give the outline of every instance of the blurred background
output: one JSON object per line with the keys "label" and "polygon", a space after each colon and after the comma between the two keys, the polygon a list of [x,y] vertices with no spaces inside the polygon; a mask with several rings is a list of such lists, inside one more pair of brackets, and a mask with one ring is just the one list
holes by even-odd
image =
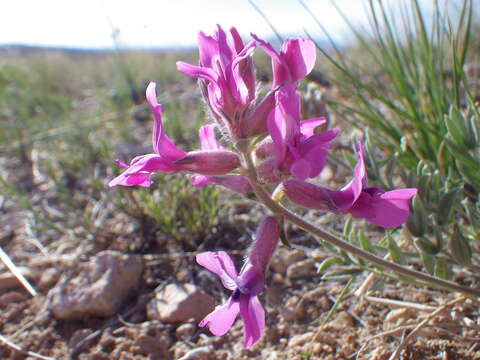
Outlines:
{"label": "blurred background", "polygon": [[[5,1],[2,5],[2,13],[0,17],[0,45],[31,45],[36,46],[99,49],[111,49],[119,45],[125,48],[134,48],[139,49],[193,47],[196,43],[196,38],[199,30],[210,34],[218,23],[225,28],[235,26],[245,37],[251,32],[263,37],[273,37],[274,33],[249,0],[233,0],[229,1],[215,0],[204,1],[184,0],[142,0],[134,3],[126,0],[107,0],[65,1],[57,0],[35,1],[22,0],[18,1]],[[366,24],[368,20],[368,0],[307,0],[303,1],[335,40],[344,40],[350,36],[339,10],[354,24]],[[268,18],[271,23],[284,35],[305,35],[305,30],[317,37],[325,38],[300,1],[292,0],[259,0],[254,3]],[[421,0],[420,3],[427,17],[431,15],[434,2],[430,0]],[[397,10],[410,1],[383,1],[386,7]],[[452,9],[459,6],[459,1],[448,1]]]}

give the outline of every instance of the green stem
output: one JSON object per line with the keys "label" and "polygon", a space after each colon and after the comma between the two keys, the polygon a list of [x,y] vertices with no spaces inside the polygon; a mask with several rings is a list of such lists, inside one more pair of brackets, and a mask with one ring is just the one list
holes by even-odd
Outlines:
{"label": "green stem", "polygon": [[249,180],[252,187],[258,199],[273,212],[283,217],[292,223],[323,240],[358,257],[362,258],[381,267],[386,268],[400,275],[422,281],[432,286],[446,290],[458,292],[468,296],[477,298],[480,297],[480,290],[469,288],[453,282],[434,277],[422,272],[417,271],[389,261],[375,255],[344,241],[304,220],[280,204],[272,200],[269,194],[258,181],[256,170],[248,150],[242,152],[246,164],[245,175]]}

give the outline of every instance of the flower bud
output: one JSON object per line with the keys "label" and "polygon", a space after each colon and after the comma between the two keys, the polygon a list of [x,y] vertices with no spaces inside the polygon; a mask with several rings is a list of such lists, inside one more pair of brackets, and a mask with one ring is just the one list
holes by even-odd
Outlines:
{"label": "flower bud", "polygon": [[427,231],[428,224],[427,223],[427,215],[422,202],[420,198],[417,195],[413,200],[413,213],[409,220],[408,219],[407,225],[408,229],[413,236],[420,237]]}
{"label": "flower bud", "polygon": [[267,132],[267,118],[270,113],[275,105],[275,91],[271,91],[254,107],[249,116],[248,116],[241,122],[242,132],[246,134],[247,138],[250,137],[262,134]]}
{"label": "flower bud", "polygon": [[279,239],[280,230],[279,225],[275,217],[270,216],[262,220],[256,232],[255,239],[253,242],[249,251],[248,260],[255,266],[261,269],[264,274],[276,249]]}
{"label": "flower bud", "polygon": [[246,177],[235,175],[228,175],[224,176],[214,176],[211,181],[235,192],[245,195],[254,192],[249,182]]}
{"label": "flower bud", "polygon": [[193,151],[188,153],[184,158],[177,161],[173,164],[180,167],[181,169],[204,175],[222,175],[226,174],[240,166],[240,160],[237,154],[230,151],[220,150],[218,151]]}
{"label": "flower bud", "polygon": [[302,181],[294,179],[291,179],[283,182],[284,192],[288,199],[294,203],[308,208],[320,210],[326,210],[335,212],[339,210],[329,195],[329,191],[315,185]]}

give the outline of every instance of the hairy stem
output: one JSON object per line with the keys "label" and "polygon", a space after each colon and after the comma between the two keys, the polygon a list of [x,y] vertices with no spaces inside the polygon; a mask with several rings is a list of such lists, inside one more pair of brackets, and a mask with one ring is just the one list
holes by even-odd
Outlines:
{"label": "hairy stem", "polygon": [[269,194],[258,181],[256,171],[249,151],[242,151],[246,166],[245,175],[249,180],[252,187],[258,199],[275,214],[282,216],[290,222],[321,239],[349,253],[366,260],[381,267],[386,268],[400,275],[417,280],[422,281],[432,286],[442,289],[461,293],[468,296],[477,298],[480,297],[480,290],[469,288],[453,282],[434,277],[422,272],[414,270],[393,262],[384,259],[346,242],[306,221],[301,218],[280,204],[272,200]]}

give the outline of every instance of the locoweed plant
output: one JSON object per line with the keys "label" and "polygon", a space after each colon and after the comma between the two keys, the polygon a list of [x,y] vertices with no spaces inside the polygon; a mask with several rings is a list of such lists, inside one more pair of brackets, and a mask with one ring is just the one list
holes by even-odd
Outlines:
{"label": "locoweed plant", "polygon": [[[368,185],[367,164],[375,164],[375,159],[359,139],[355,143],[353,178],[340,189],[330,189],[314,182],[322,171],[339,130],[325,128],[326,118],[301,119],[300,96],[296,84],[313,70],[316,59],[315,44],[310,40],[299,38],[286,38],[279,51],[266,41],[253,34],[250,41],[245,44],[234,27],[227,33],[219,26],[213,37],[199,32],[199,66],[177,61],[178,70],[189,77],[198,78],[201,93],[209,111],[212,121],[199,129],[200,150],[186,151],[176,145],[165,132],[162,107],[157,100],[155,83],[150,83],[146,90],[146,99],[150,106],[153,118],[152,152],[132,159],[129,164],[117,161],[123,172],[109,182],[109,186],[132,186],[151,187],[153,173],[160,172],[168,174],[187,173],[193,185],[197,187],[214,184],[256,200],[264,205],[272,214],[261,221],[242,268],[238,273],[231,258],[224,251],[214,252],[208,251],[197,255],[197,263],[217,275],[225,288],[232,292],[230,298],[201,321],[200,326],[208,326],[213,335],[223,335],[228,331],[239,313],[244,322],[244,343],[247,348],[256,343],[261,336],[265,325],[265,312],[257,297],[265,288],[265,274],[281,236],[281,224],[285,221],[302,228],[333,248],[345,259],[356,261],[360,268],[377,272],[389,270],[404,279],[478,297],[480,291],[415,270],[401,264],[402,253],[388,233],[385,245],[391,255],[391,259],[380,257],[369,251],[372,246],[364,237],[361,245],[349,240],[352,226],[348,220],[343,239],[331,234],[306,221],[289,209],[292,205],[364,219],[383,228],[393,229],[407,222],[410,214],[410,201],[417,193],[416,187],[388,190]],[[273,80],[271,90],[261,95],[257,94],[256,71],[251,56],[258,46],[271,58]],[[144,201],[149,205],[150,199],[146,195]],[[222,141],[217,141],[217,135],[221,135]],[[169,210],[158,209],[160,214]]]}

